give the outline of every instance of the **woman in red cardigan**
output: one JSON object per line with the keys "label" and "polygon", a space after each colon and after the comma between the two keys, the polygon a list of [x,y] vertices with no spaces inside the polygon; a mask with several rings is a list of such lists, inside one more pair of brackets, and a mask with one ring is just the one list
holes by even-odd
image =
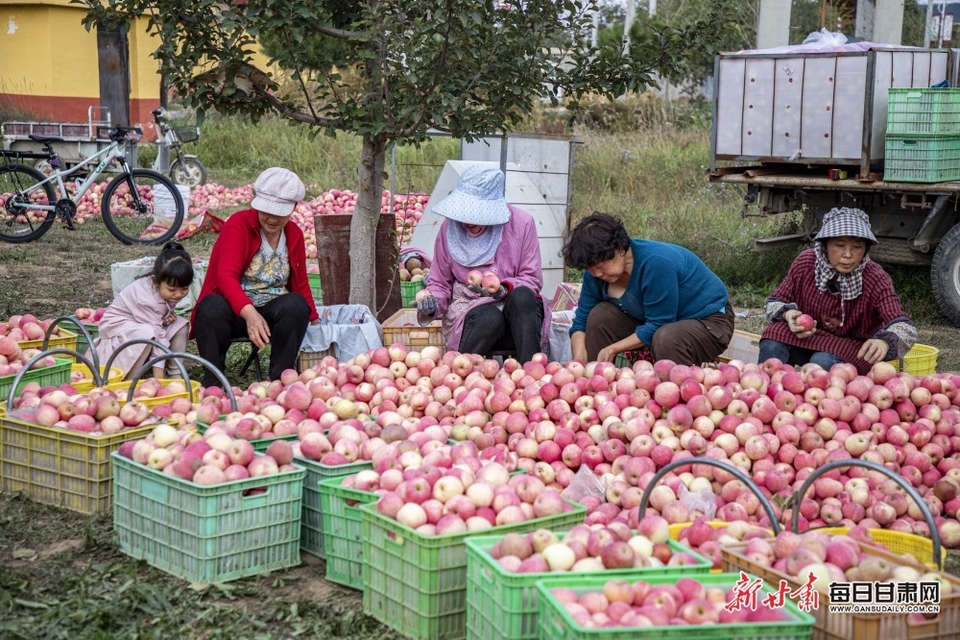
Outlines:
{"label": "woman in red cardigan", "polygon": [[877,243],[866,212],[853,208],[836,208],[825,214],[814,248],[803,251],[792,264],[786,277],[766,301],[766,313],[771,322],[763,333],[759,346],[759,363],[773,357],[793,366],[812,362],[828,370],[837,362],[853,363],[860,374],[868,374],[873,364],[883,360],[894,360],[906,354],[917,340],[917,330],[904,309],[888,274],[869,258],[869,247]]}
{"label": "woman in red cardigan", "polygon": [[[247,336],[258,349],[271,344],[269,378],[278,380],[284,369],[293,369],[308,325],[319,320],[308,280],[304,238],[300,227],[290,221],[290,215],[306,192],[302,182],[292,171],[274,166],[264,171],[254,183],[255,196],[249,209],[236,212],[228,218],[213,248],[204,282],[190,321],[199,355],[223,371],[231,339]],[[203,382],[204,386],[220,386],[213,374],[205,371]]]}

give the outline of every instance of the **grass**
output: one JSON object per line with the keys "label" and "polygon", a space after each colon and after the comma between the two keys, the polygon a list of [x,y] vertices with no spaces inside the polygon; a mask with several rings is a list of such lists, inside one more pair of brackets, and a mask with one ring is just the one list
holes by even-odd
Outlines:
{"label": "grass", "polygon": [[[0,494],[0,638],[124,639],[129,638],[359,638],[390,637],[386,631],[361,614],[360,598],[353,592],[323,582],[323,562],[304,555],[305,564],[285,572],[238,581],[221,588],[188,585],[121,554],[113,541],[109,516],[85,516],[38,504],[16,495]],[[597,209],[622,217],[632,235],[679,243],[698,253],[726,283],[736,306],[757,310],[785,272],[797,248],[755,254],[751,247],[756,238],[778,234],[790,217],[740,218],[741,193],[737,189],[709,184],[704,175],[708,159],[708,132],[702,125],[670,126],[655,118],[639,118],[656,124],[649,129],[612,134],[580,130],[573,179],[572,222]],[[156,254],[156,248],[122,246],[97,222],[70,233],[56,225],[42,240],[24,245],[0,244],[0,318],[29,311],[41,317],[55,317],[80,307],[103,306],[111,300],[110,268],[113,263]],[[356,190],[359,141],[353,136],[311,137],[302,129],[268,118],[255,125],[213,116],[204,123],[199,144],[187,146],[207,165],[210,181],[232,186],[250,183],[266,166],[287,166],[299,173],[314,194],[330,188]],[[939,369],[960,371],[960,333],[936,310],[926,269],[890,267],[890,273],[909,312],[921,328],[921,342],[940,347]],[[459,142],[438,136],[417,149],[398,147],[394,190],[431,192],[446,160],[458,157]],[[248,353],[246,346],[234,346],[228,354],[227,376],[231,383],[244,388],[255,378],[252,370],[242,377],[237,374]],[[215,237],[207,235],[187,239],[184,246],[195,256],[208,257]],[[739,329],[757,332],[766,324],[762,315],[738,318]],[[145,148],[140,161],[151,160],[151,152]],[[268,356],[265,350],[259,357],[265,370]],[[190,367],[192,377],[200,377],[199,367]]]}

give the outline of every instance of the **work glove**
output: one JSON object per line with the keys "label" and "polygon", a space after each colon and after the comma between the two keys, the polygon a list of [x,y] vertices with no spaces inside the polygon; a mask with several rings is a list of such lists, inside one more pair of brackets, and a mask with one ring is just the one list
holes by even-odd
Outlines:
{"label": "work glove", "polygon": [[865,341],[858,353],[858,356],[872,365],[885,359],[889,349],[889,344],[883,340],[874,338]]}
{"label": "work glove", "polygon": [[785,322],[787,322],[789,328],[793,332],[800,338],[805,338],[813,335],[816,331],[816,320],[812,321],[812,327],[806,327],[802,326],[796,321],[800,316],[805,314],[794,308],[783,313],[782,316]]}
{"label": "work glove", "polygon": [[416,299],[417,310],[420,315],[428,316],[432,316],[436,314],[438,310],[438,303],[436,297],[431,294],[428,290],[425,289],[418,292]]}
{"label": "work glove", "polygon": [[501,284],[501,285],[492,291],[485,289],[480,285],[468,285],[468,289],[474,293],[482,297],[489,297],[499,301],[506,295],[506,287]]}

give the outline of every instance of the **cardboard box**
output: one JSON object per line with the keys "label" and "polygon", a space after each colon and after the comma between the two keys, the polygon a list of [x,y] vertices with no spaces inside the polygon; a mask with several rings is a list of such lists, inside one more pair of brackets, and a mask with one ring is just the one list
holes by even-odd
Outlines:
{"label": "cardboard box", "polygon": [[746,363],[756,363],[759,355],[759,345],[760,335],[736,330],[727,349],[716,359],[720,362],[728,362],[734,359],[741,360]]}
{"label": "cardboard box", "polygon": [[560,311],[565,311],[574,309],[577,305],[581,289],[581,283],[560,283],[557,288],[551,303],[551,310],[555,312]]}

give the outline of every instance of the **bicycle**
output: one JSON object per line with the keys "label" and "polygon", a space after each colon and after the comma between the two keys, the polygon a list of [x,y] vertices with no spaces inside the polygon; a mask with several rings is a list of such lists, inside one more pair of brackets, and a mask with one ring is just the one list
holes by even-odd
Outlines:
{"label": "bicycle", "polygon": [[[151,112],[160,134],[157,156],[152,166],[153,170],[163,173],[167,173],[175,183],[184,185],[192,188],[206,183],[207,172],[205,167],[196,155],[185,154],[182,149],[182,144],[199,141],[199,127],[188,128],[171,126],[168,117],[168,111],[161,106]],[[172,163],[168,162],[174,155],[176,159]]]}
{"label": "bicycle", "polygon": [[[108,166],[119,166],[119,174],[110,181],[102,194],[101,215],[105,225],[112,235],[125,244],[161,245],[175,236],[185,216],[185,205],[179,191],[171,180],[159,172],[147,169],[131,169],[123,153],[122,143],[140,140],[142,129],[117,125],[108,129],[100,128],[97,137],[111,139],[111,144],[67,170],[51,145],[62,138],[30,135],[30,139],[43,145],[43,152],[0,151],[0,157],[17,160],[45,160],[49,169],[48,175],[22,162],[9,162],[0,166],[0,239],[12,243],[27,243],[42,237],[59,217],[71,231],[75,229],[73,222],[79,202]],[[153,232],[163,228],[162,233],[144,235],[149,227]],[[69,187],[71,178],[74,188],[72,195]],[[163,225],[154,224],[163,219]]]}

